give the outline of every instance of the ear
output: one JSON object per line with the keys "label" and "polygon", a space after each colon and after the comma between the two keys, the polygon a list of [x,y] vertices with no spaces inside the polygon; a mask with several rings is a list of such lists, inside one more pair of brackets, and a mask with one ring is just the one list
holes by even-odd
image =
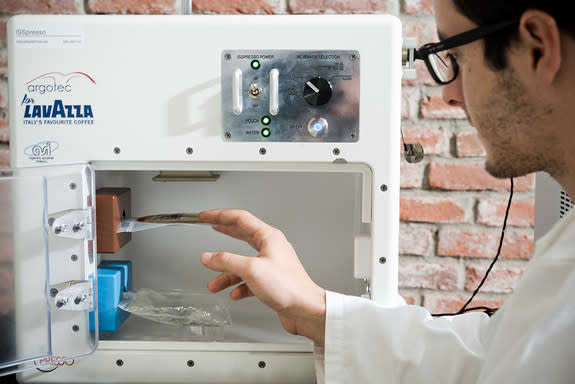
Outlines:
{"label": "ear", "polygon": [[543,84],[548,85],[552,82],[559,71],[561,63],[560,32],[554,18],[543,11],[531,9],[524,12],[520,19],[519,32],[520,39],[524,46],[529,52],[531,63],[530,67],[534,72],[537,79]]}

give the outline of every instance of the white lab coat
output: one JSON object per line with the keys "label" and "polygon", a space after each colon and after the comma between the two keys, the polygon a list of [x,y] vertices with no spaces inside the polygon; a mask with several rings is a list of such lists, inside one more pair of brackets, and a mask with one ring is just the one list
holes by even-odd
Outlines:
{"label": "white lab coat", "polygon": [[315,347],[316,372],[318,383],[499,383],[514,384],[537,383],[575,383],[575,208],[548,233],[538,241],[533,258],[513,294],[492,318],[482,313],[469,313],[451,317],[433,318],[423,307],[407,305],[394,308],[383,308],[366,299],[327,292],[325,348]]}

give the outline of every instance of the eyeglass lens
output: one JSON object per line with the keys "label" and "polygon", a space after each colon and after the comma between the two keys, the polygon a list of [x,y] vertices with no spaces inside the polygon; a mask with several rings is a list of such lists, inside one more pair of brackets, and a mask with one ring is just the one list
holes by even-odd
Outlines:
{"label": "eyeglass lens", "polygon": [[440,51],[442,52],[433,53],[428,56],[428,60],[437,78],[442,82],[449,82],[454,79],[455,73],[454,68],[456,64],[453,63],[454,57],[446,51]]}

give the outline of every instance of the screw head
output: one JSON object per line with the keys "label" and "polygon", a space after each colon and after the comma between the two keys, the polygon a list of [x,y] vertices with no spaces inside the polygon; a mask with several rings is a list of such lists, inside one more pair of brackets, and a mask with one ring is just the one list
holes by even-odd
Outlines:
{"label": "screw head", "polygon": [[379,258],[379,263],[381,264],[385,264],[387,260],[386,259],[386,258],[382,256],[382,257]]}
{"label": "screw head", "polygon": [[187,366],[189,367],[193,367],[195,364],[196,363],[192,360],[188,360],[187,362]]}
{"label": "screw head", "polygon": [[262,155],[265,155],[267,152],[266,148],[263,147],[259,149],[259,153]]}
{"label": "screw head", "polygon": [[338,156],[341,152],[339,148],[334,148],[332,152],[334,154],[332,155]]}
{"label": "screw head", "polygon": [[72,329],[74,332],[78,332],[80,328],[79,327],[78,325],[73,325]]}
{"label": "screw head", "polygon": [[388,188],[387,185],[383,184],[380,186],[380,190],[383,192],[387,191]]}
{"label": "screw head", "polygon": [[193,154],[193,148],[189,147],[186,148],[186,153],[189,155]]}
{"label": "screw head", "polygon": [[225,131],[224,137],[228,139],[232,137],[232,136],[231,132],[227,131],[226,133]]}
{"label": "screw head", "polygon": [[265,361],[259,361],[258,366],[260,368],[265,368],[266,366],[266,365]]}
{"label": "screw head", "polygon": [[121,151],[119,147],[114,147],[113,152],[115,154],[120,154]]}
{"label": "screw head", "polygon": [[227,60],[231,60],[231,56],[232,57],[230,53],[225,53],[224,55],[224,59]]}
{"label": "screw head", "polygon": [[121,359],[117,359],[116,361],[116,365],[119,367],[123,366],[124,364],[123,360]]}

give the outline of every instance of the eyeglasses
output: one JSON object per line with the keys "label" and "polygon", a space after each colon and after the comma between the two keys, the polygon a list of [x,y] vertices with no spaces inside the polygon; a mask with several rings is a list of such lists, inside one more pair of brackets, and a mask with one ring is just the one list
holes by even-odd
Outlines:
{"label": "eyeglasses", "polygon": [[455,80],[458,74],[458,65],[455,56],[447,51],[447,50],[470,43],[479,39],[508,27],[518,24],[518,21],[510,21],[501,23],[485,25],[453,36],[437,43],[433,43],[425,44],[417,50],[414,55],[414,59],[419,59],[424,61],[428,70],[435,81],[440,85],[445,85]]}

